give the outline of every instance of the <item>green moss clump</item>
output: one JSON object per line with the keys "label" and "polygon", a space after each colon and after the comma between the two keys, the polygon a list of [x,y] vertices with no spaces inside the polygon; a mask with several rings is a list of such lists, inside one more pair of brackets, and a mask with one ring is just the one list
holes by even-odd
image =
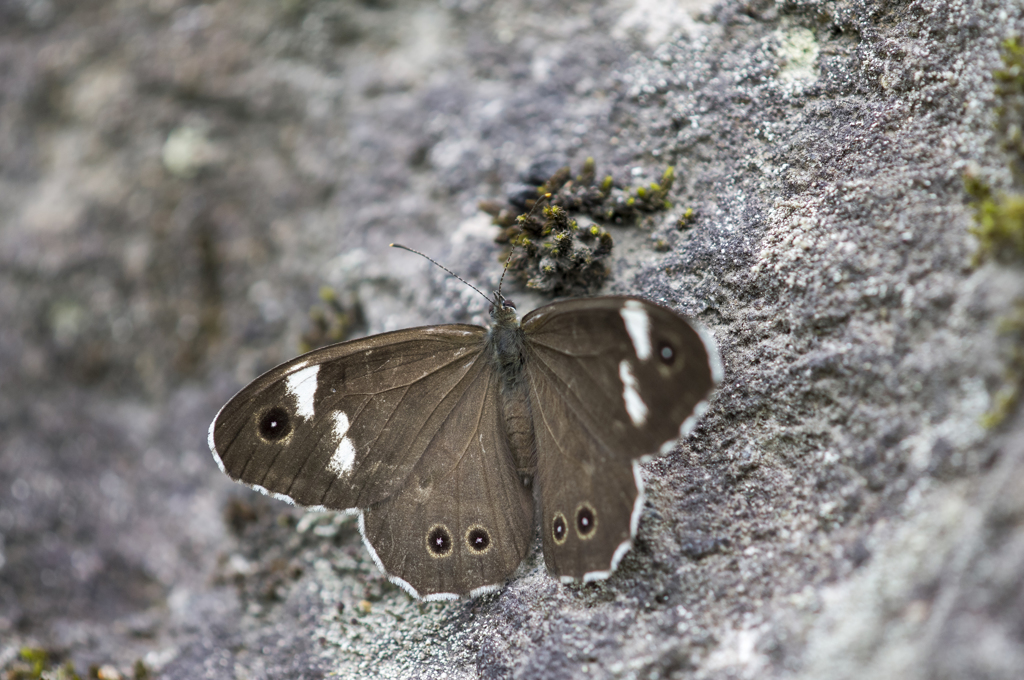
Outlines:
{"label": "green moss clump", "polygon": [[965,188],[971,199],[971,204],[975,211],[975,224],[970,230],[979,240],[979,249],[975,257],[975,265],[989,258],[1006,263],[1021,260],[1024,256],[1024,136],[1024,50],[1020,37],[1010,37],[1003,42],[1001,57],[1004,67],[993,71],[997,101],[996,112],[996,135],[1002,149],[1006,152],[1014,186],[1010,190],[996,191],[979,178],[971,174],[965,175]]}
{"label": "green moss clump", "polygon": [[996,128],[1002,148],[1010,155],[1010,168],[1017,186],[1024,185],[1024,110],[1024,48],[1019,37],[1012,37],[1003,41],[1001,58],[1005,68],[993,70],[993,78],[995,82],[995,94],[999,100],[995,110],[997,115]]}
{"label": "green moss clump", "polygon": [[647,212],[652,212],[669,209],[673,206],[667,197],[675,181],[674,166],[669,166],[664,172],[659,183],[652,183],[647,187],[641,186],[634,190],[633,205],[636,210]]}
{"label": "green moss clump", "polygon": [[612,236],[596,225],[581,229],[575,219],[570,219],[566,210],[559,206],[547,206],[540,212],[543,219],[537,218],[534,211],[518,217],[516,225],[520,231],[511,241],[515,247],[507,269],[514,273],[529,287],[556,295],[565,295],[586,293],[595,291],[609,274],[604,261],[611,252],[613,243]]}
{"label": "green moss clump", "polygon": [[[1024,48],[1020,37],[1010,37],[1003,42],[1001,57],[1004,67],[993,71],[996,98],[996,137],[1007,156],[1013,186],[1006,191],[995,190],[971,172],[964,176],[965,188],[975,212],[975,223],[969,230],[978,238],[979,248],[975,256],[975,264],[988,260],[1009,264],[1024,263],[1024,131]],[[1000,335],[1009,336],[1010,354],[1008,358],[1004,385],[995,393],[991,410],[982,417],[982,424],[990,429],[996,427],[1018,408],[1024,388],[1024,302],[1019,302],[1016,310],[1001,320]]]}
{"label": "green moss clump", "polygon": [[14,673],[14,677],[19,678],[40,678],[43,671],[48,665],[48,654],[45,650],[38,648],[23,647],[19,653],[20,658],[26,664],[24,668],[15,669]]}
{"label": "green moss clump", "polygon": [[52,664],[50,655],[45,649],[32,647],[22,647],[19,652],[19,659],[1,669],[7,673],[3,677],[9,680],[39,680],[44,678],[48,680],[82,680],[70,662],[62,664]]}
{"label": "green moss clump", "polygon": [[1024,387],[1024,302],[1018,304],[1014,312],[1000,320],[999,333],[1008,339],[1011,351],[1006,371],[1004,384],[994,395],[992,408],[982,416],[981,422],[984,427],[991,428],[999,426],[1018,407]]}
{"label": "green moss clump", "polygon": [[991,188],[979,179],[968,174],[965,178],[965,188],[972,199],[971,204],[975,211],[975,224],[968,230],[978,238],[979,249],[975,255],[975,265],[988,258],[1004,262],[1014,261],[1024,257],[1024,194],[1013,192],[993,192]]}
{"label": "green moss clump", "polygon": [[680,231],[693,225],[696,220],[696,214],[693,208],[685,208],[677,223],[677,227]]}
{"label": "green moss clump", "polygon": [[[672,206],[668,196],[676,180],[675,169],[670,166],[664,171],[659,181],[631,189],[617,187],[611,175],[599,176],[594,158],[588,158],[575,176],[569,166],[561,167],[536,189],[538,198],[526,200],[527,213],[520,214],[510,205],[497,201],[480,202],[480,208],[491,215],[494,224],[502,228],[495,241],[510,244],[517,246],[508,268],[530,287],[556,295],[592,294],[601,286],[609,271],[605,261],[612,251],[614,239],[600,225],[605,223],[636,224],[647,215],[668,209]],[[580,229],[576,215],[588,217],[596,223]],[[544,205],[539,215],[534,208]]]}

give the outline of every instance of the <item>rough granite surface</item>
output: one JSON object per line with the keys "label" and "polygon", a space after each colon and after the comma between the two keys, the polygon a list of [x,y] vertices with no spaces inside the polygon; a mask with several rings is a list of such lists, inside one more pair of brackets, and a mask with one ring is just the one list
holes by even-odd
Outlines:
{"label": "rough granite surface", "polygon": [[[220,678],[986,678],[1024,678],[1024,420],[1018,407],[995,428],[981,425],[1006,377],[1014,349],[999,328],[1024,303],[1024,264],[971,259],[977,248],[962,177],[969,170],[999,188],[1012,181],[994,133],[993,74],[1004,38],[1024,32],[1021,0],[727,0],[715,6],[662,0],[211,0],[0,0],[0,675],[16,678],[20,649],[30,646],[95,677]],[[644,466],[648,495],[635,548],[610,580],[584,586],[562,585],[547,575],[538,548],[504,589],[474,600],[418,603],[377,573],[349,517],[304,514],[233,484],[218,472],[206,448],[207,426],[221,404],[256,374],[296,354],[322,285],[361,305],[366,334],[426,323],[485,320],[486,302],[421,259],[386,247],[393,240],[426,251],[486,290],[497,283],[502,251],[478,201],[504,198],[533,162],[581,164],[588,156],[625,187],[656,180],[669,164],[677,170],[671,209],[632,225],[608,225],[616,242],[607,292],[639,294],[700,319],[719,342],[727,376],[700,425],[675,451]],[[523,310],[546,300],[527,291],[511,290]],[[687,207],[696,217],[683,231],[676,224]]]}

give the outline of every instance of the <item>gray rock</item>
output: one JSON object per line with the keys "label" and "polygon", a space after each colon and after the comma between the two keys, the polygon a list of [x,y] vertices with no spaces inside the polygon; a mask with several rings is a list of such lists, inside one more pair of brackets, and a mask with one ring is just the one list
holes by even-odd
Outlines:
{"label": "gray rock", "polygon": [[[1024,432],[1018,407],[998,428],[981,426],[1013,364],[1013,338],[998,331],[1022,301],[1024,270],[1019,262],[971,264],[976,248],[962,178],[968,168],[998,188],[1012,182],[993,130],[993,70],[1003,38],[1024,32],[1024,8],[1018,0],[724,2],[697,16],[668,2],[617,2],[228,0],[202,5],[175,0],[9,0],[0,3],[0,626],[0,669],[14,670],[21,646],[40,647],[80,670],[108,664],[130,676],[136,660],[160,678],[495,677],[1024,678]],[[727,379],[692,437],[645,467],[649,497],[636,546],[606,583],[566,587],[547,575],[537,550],[502,591],[473,600],[425,604],[412,600],[378,574],[350,521],[329,515],[312,518],[235,486],[217,472],[206,450],[206,429],[217,408],[244,382],[295,353],[322,284],[361,304],[367,333],[442,321],[483,321],[487,303],[424,262],[385,246],[395,240],[428,252],[486,290],[498,281],[501,251],[477,201],[497,198],[552,158],[579,166],[588,155],[625,186],[652,181],[675,165],[674,207],[634,225],[612,225],[614,272],[604,292],[631,292],[675,306],[709,326],[721,346]],[[682,232],[675,225],[687,206],[697,219]],[[521,310],[544,299],[517,291]]]}

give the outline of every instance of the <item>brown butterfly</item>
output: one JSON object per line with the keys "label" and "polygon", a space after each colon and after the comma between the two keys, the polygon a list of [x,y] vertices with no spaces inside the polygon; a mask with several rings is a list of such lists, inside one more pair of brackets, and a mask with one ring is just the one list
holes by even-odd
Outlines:
{"label": "brown butterfly", "polygon": [[490,328],[462,324],[421,327],[376,335],[318,349],[278,366],[247,385],[220,410],[210,428],[209,444],[217,463],[230,477],[281,500],[317,510],[348,510],[359,514],[359,529],[374,560],[387,577],[416,597],[439,599],[484,593],[499,588],[527,555],[539,523],[547,569],[564,580],[594,581],[609,576],[632,545],[643,505],[643,485],[638,463],[646,457],[667,451],[695,425],[723,371],[709,334],[668,308],[635,297],[599,297],[556,302],[527,313],[520,324],[514,305],[500,294],[493,295]]}

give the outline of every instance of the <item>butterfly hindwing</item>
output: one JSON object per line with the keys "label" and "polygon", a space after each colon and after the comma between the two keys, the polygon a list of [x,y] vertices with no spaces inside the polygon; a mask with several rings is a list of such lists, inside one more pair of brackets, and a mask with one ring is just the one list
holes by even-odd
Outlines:
{"label": "butterfly hindwing", "polygon": [[588,406],[575,395],[565,395],[558,392],[560,383],[543,364],[530,369],[531,398],[544,406],[534,410],[535,434],[538,448],[547,454],[538,458],[536,486],[539,490],[540,520],[545,561],[550,573],[576,580],[603,577],[610,571],[615,553],[624,545],[628,550],[632,527],[631,521],[638,493],[630,459],[618,453],[608,441],[602,439],[599,430],[583,412]]}
{"label": "butterfly hindwing", "polygon": [[721,369],[712,343],[678,314],[644,300],[619,296],[563,301],[537,309],[522,319],[527,351],[526,371],[538,450],[537,484],[540,496],[540,524],[546,564],[553,573],[565,577],[587,580],[607,577],[630,546],[642,506],[642,485],[634,461],[661,452],[689,428],[704,407],[704,400],[720,378]]}
{"label": "butterfly hindwing", "polygon": [[458,391],[458,400],[399,492],[364,511],[362,530],[381,568],[401,581],[404,586],[429,599],[444,598],[497,587],[521,563],[533,540],[533,495],[517,474],[503,426],[498,385],[500,379],[486,359],[481,359],[465,379],[465,388]]}

